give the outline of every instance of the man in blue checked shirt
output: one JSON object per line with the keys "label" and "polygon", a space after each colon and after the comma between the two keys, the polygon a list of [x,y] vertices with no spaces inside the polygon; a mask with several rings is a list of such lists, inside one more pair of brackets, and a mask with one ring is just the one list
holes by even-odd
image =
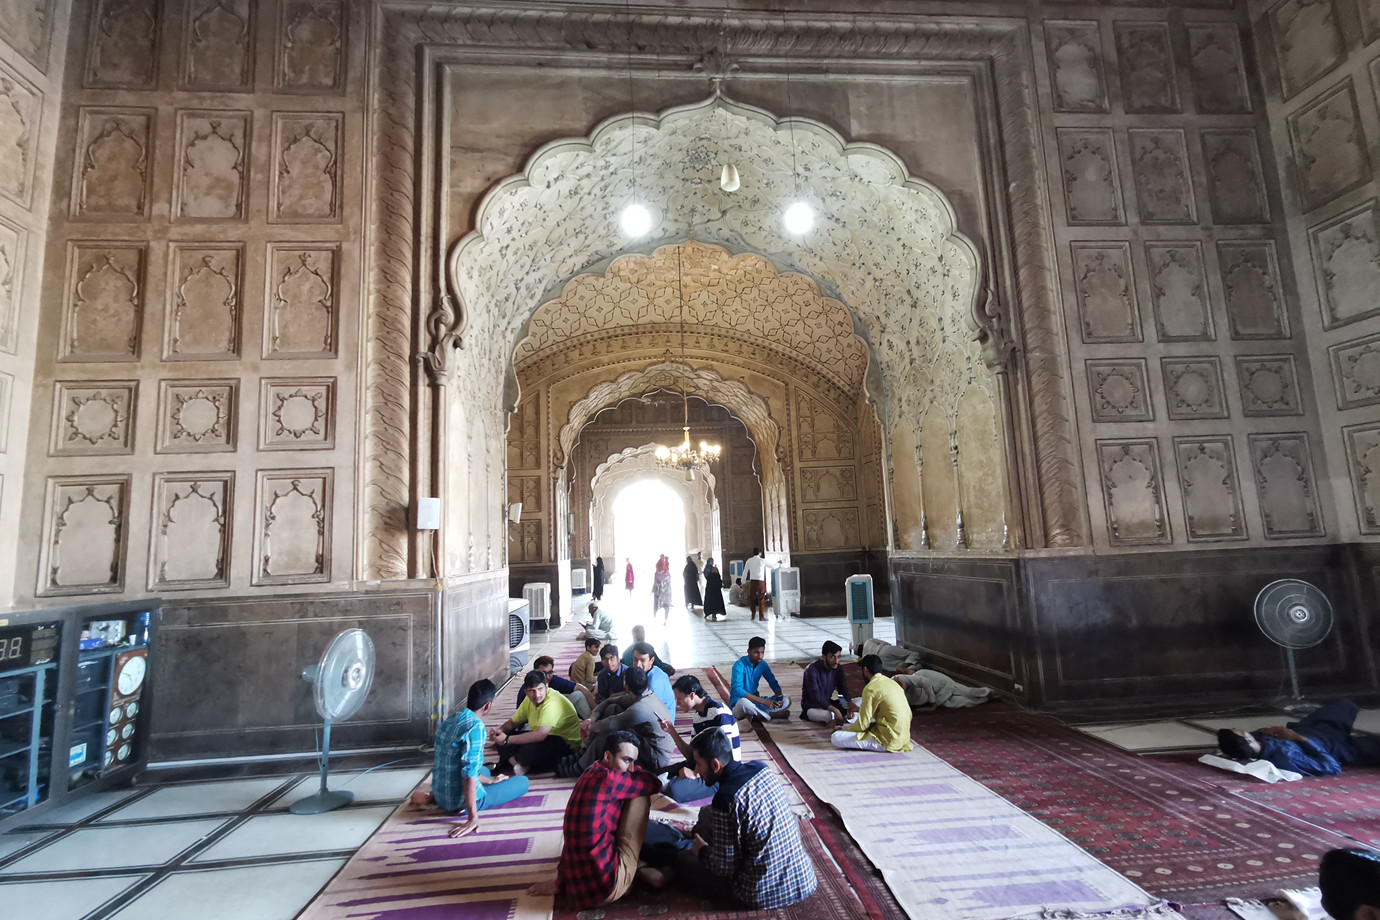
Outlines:
{"label": "man in blue checked shirt", "polygon": [[412,795],[413,806],[424,806],[433,803],[445,812],[454,814],[464,809],[468,820],[448,832],[451,838],[466,836],[479,828],[479,811],[497,807],[519,798],[528,791],[529,782],[526,776],[494,777],[482,761],[487,738],[486,726],[482,720],[492,707],[497,689],[491,680],[482,679],[471,685],[465,707],[456,709],[441,725],[435,736],[435,757],[430,792],[419,790]]}

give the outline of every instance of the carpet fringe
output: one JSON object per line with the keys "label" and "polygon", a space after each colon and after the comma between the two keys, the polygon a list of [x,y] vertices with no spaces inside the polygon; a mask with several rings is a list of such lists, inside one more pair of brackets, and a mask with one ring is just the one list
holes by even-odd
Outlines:
{"label": "carpet fringe", "polygon": [[1157,903],[1143,907],[1127,907],[1106,911],[1094,911],[1088,912],[1062,908],[1048,908],[1035,915],[1008,918],[1008,920],[1181,920],[1182,915],[1167,901],[1160,899]]}

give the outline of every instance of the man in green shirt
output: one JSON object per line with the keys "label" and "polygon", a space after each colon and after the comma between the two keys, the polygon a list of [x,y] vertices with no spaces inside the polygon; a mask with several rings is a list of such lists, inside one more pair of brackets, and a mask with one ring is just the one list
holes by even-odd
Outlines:
{"label": "man in green shirt", "polygon": [[[509,771],[518,776],[552,771],[562,758],[579,752],[582,746],[579,717],[574,706],[559,693],[549,689],[546,675],[539,671],[529,671],[524,679],[523,688],[526,697],[510,719],[506,721],[493,736],[497,752],[499,771]],[[525,724],[530,730],[513,735],[514,728]]]}
{"label": "man in green shirt", "polygon": [[897,753],[911,751],[913,746],[910,740],[911,710],[904,691],[894,680],[884,674],[880,657],[868,654],[857,662],[866,681],[855,720],[832,733],[831,742],[836,748]]}

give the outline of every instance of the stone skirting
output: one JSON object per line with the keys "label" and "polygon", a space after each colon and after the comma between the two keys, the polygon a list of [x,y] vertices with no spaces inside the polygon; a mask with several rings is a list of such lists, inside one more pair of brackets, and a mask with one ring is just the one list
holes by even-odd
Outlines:
{"label": "stone skirting", "polygon": [[1378,689],[1374,650],[1375,613],[1363,600],[1380,590],[1380,550],[1366,544],[1277,549],[1242,549],[1106,556],[1070,555],[1017,558],[893,557],[889,564],[899,643],[921,650],[930,665],[997,689],[1040,709],[1086,712],[1266,703],[1289,691],[1284,652],[1260,634],[1253,617],[1253,602],[1261,587],[1278,578],[1300,578],[1314,583],[1330,598],[1337,616],[1333,632],[1321,645],[1296,653],[1301,689],[1306,696],[1373,695]]}

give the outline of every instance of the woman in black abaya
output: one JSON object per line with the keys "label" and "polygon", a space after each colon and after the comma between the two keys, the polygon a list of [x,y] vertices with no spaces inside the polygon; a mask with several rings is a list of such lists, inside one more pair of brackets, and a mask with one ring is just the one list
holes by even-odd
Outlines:
{"label": "woman in black abaya", "polygon": [[596,557],[596,561],[593,567],[592,599],[597,600],[602,599],[605,580],[605,571],[602,557]]}
{"label": "woman in black abaya", "polygon": [[699,587],[699,571],[693,556],[687,556],[686,566],[683,571],[684,587],[684,600],[687,608],[694,606],[702,606],[703,602]]}
{"label": "woman in black abaya", "polygon": [[726,617],[726,612],[722,587],[722,577],[712,558],[706,562],[703,574],[705,579],[704,600],[704,614],[706,619]]}

